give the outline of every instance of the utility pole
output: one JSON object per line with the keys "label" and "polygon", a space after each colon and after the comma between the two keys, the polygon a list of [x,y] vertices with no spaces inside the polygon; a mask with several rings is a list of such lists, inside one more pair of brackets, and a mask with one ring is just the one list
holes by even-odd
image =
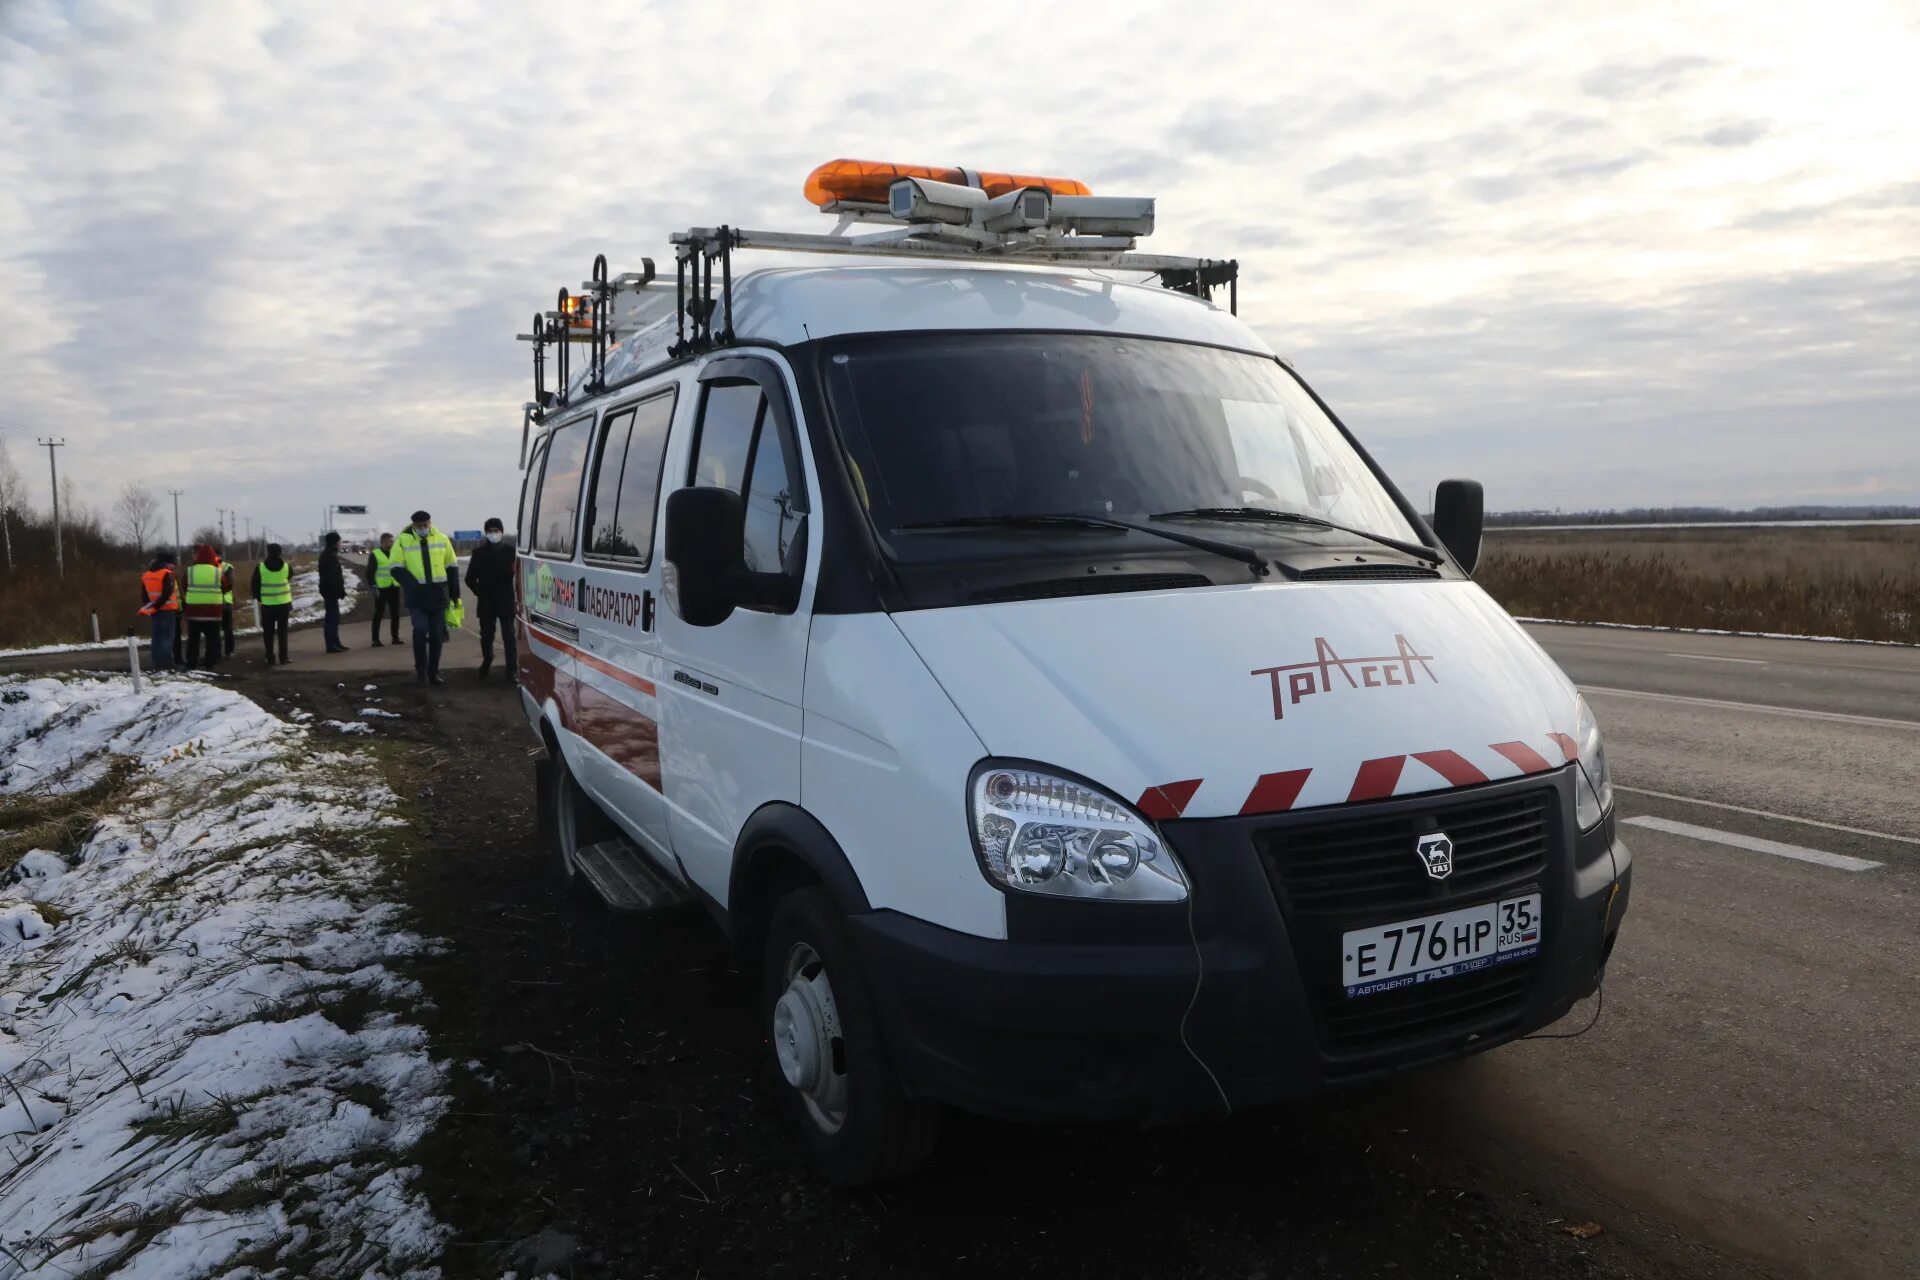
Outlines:
{"label": "utility pole", "polygon": [[226,508],[216,507],[216,511],[217,515],[215,528],[217,536],[223,536],[226,522]]}
{"label": "utility pole", "polygon": [[173,548],[177,562],[182,553],[179,510],[179,500],[185,491],[178,489],[169,489],[169,493],[173,499],[175,535]]}
{"label": "utility pole", "polygon": [[246,531],[245,551],[248,559],[255,559],[253,546],[252,523],[251,517],[245,517]]}
{"label": "utility pole", "polygon": [[66,445],[63,437],[57,440],[50,438],[36,438],[36,445],[48,448],[52,491],[52,508],[57,572],[64,577],[64,562],[57,468],[55,450]]}

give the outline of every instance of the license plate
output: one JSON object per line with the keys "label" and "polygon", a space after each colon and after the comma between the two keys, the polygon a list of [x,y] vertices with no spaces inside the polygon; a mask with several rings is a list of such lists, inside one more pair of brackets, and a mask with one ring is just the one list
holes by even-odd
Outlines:
{"label": "license plate", "polygon": [[1344,933],[1342,942],[1343,980],[1347,997],[1370,995],[1471,972],[1534,955],[1539,951],[1542,937],[1541,895],[1533,894]]}

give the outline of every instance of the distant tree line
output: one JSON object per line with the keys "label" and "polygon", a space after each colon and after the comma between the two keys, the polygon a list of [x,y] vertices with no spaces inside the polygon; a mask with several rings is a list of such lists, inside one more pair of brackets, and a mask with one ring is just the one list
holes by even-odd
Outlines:
{"label": "distant tree line", "polygon": [[1486,523],[1488,527],[1540,526],[1544,525],[1689,524],[1772,522],[1811,520],[1889,520],[1920,519],[1920,507],[1804,504],[1737,509],[1697,506],[1653,507],[1576,511],[1525,510],[1488,513]]}

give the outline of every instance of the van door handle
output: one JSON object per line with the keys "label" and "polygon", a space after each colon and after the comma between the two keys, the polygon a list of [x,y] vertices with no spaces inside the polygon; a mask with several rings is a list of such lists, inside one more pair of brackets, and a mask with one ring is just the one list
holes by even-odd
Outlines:
{"label": "van door handle", "polygon": [[655,595],[649,587],[642,591],[642,631],[651,634],[654,630],[655,612]]}

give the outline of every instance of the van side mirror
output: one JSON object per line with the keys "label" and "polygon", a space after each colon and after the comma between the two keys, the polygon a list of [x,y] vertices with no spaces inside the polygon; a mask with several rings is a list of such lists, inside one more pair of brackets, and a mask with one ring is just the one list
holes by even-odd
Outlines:
{"label": "van side mirror", "polygon": [[744,507],[739,494],[717,486],[678,489],[667,496],[662,581],[663,593],[669,606],[684,622],[697,627],[713,627],[727,620],[740,602],[745,576],[743,545]]}
{"label": "van side mirror", "polygon": [[1484,492],[1480,482],[1464,479],[1450,479],[1440,482],[1436,491],[1432,527],[1443,544],[1465,571],[1471,574],[1476,566],[1480,552],[1484,519]]}

